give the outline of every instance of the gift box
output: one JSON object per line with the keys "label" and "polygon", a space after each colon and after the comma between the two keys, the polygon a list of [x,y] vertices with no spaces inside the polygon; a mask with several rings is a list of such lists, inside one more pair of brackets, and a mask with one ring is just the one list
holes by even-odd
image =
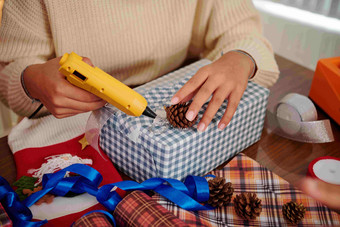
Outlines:
{"label": "gift box", "polygon": [[[129,116],[120,111],[114,111],[101,128],[99,146],[111,159],[118,169],[135,180],[140,182],[153,177],[174,178],[182,180],[189,175],[202,175],[214,169],[260,139],[263,127],[269,90],[254,83],[249,82],[237,109],[230,123],[224,130],[220,131],[217,126],[226,109],[227,99],[223,104],[206,130],[202,132],[197,132],[197,125],[207,106],[208,102],[204,105],[198,115],[198,120],[194,126],[188,129],[181,129],[175,128],[165,121],[154,120],[145,116],[137,117]],[[136,91],[143,95],[151,108],[157,112],[164,111],[164,106],[169,105],[171,98],[197,71],[201,67],[212,62],[204,59],[173,72],[137,88]]]}

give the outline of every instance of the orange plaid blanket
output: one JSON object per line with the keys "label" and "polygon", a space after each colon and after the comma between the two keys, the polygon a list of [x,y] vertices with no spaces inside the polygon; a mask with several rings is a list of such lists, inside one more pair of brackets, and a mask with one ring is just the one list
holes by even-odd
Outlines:
{"label": "orange plaid blanket", "polygon": [[157,194],[153,196],[159,203],[172,212],[182,220],[191,226],[285,226],[289,225],[282,215],[282,207],[286,202],[293,201],[303,204],[306,208],[305,218],[299,224],[299,226],[340,226],[340,215],[319,203],[310,197],[304,194],[299,190],[295,188],[286,181],[261,165],[252,159],[241,153],[233,158],[222,170],[216,170],[208,173],[217,176],[224,177],[227,181],[231,181],[235,190],[233,196],[242,192],[253,192],[257,194],[258,198],[262,200],[262,210],[261,214],[256,220],[250,221],[244,220],[237,216],[234,209],[233,198],[229,206],[208,211],[201,211],[193,212],[184,210]]}

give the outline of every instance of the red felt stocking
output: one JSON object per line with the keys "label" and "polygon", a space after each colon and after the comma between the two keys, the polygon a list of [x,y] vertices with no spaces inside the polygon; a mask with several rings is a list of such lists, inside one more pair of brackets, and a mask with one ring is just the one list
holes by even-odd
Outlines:
{"label": "red felt stocking", "polygon": [[[84,137],[85,127],[89,113],[63,119],[57,119],[52,116],[48,116],[40,119],[30,120],[26,118],[17,125],[11,132],[9,136],[9,144],[14,155],[17,169],[17,180],[23,176],[40,176],[47,171],[57,171],[58,167],[65,167],[69,164],[76,163],[81,163],[89,165],[101,173],[103,177],[102,185],[116,182],[122,180],[112,163],[102,151],[98,152],[90,146],[87,146],[82,150],[85,145]],[[88,211],[98,209],[104,209],[104,207],[97,202],[96,198],[86,193],[72,197],[55,197],[51,204],[43,203],[40,205],[34,205],[30,207],[33,214],[33,218],[37,220],[48,219],[48,226],[69,226],[76,220]],[[118,192],[123,195],[122,191]],[[82,140],[82,144],[78,141]]]}

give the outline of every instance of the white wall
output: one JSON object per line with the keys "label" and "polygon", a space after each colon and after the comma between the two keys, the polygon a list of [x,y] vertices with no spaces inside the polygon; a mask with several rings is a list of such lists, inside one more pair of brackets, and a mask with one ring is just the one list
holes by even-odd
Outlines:
{"label": "white wall", "polygon": [[253,0],[256,7],[260,12],[261,14],[264,30],[264,34],[271,43],[275,52],[279,55],[291,60],[312,70],[315,70],[318,59],[340,56],[340,20],[338,19],[332,18],[291,7],[276,3],[259,0]]}

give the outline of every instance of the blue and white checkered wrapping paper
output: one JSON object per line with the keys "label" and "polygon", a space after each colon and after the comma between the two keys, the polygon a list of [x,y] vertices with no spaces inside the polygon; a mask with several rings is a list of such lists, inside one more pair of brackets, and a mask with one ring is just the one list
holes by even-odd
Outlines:
{"label": "blue and white checkered wrapping paper", "polygon": [[[118,169],[137,181],[141,182],[152,177],[174,178],[182,180],[188,175],[202,175],[214,169],[260,139],[262,131],[269,91],[259,85],[249,82],[235,114],[228,126],[222,131],[218,130],[217,125],[227,107],[227,101],[223,104],[205,132],[197,132],[197,122],[192,128],[184,130],[171,127],[170,124],[157,125],[153,124],[153,119],[144,116],[138,117],[131,117],[120,111],[115,112],[102,127],[100,135],[100,146],[118,168]],[[150,107],[154,110],[161,109],[168,104],[171,98],[179,88],[183,86],[185,82],[195,74],[199,68],[211,62],[207,60],[202,60],[197,62],[135,89],[145,97]],[[198,121],[202,116],[207,104],[205,104],[198,115]]]}

